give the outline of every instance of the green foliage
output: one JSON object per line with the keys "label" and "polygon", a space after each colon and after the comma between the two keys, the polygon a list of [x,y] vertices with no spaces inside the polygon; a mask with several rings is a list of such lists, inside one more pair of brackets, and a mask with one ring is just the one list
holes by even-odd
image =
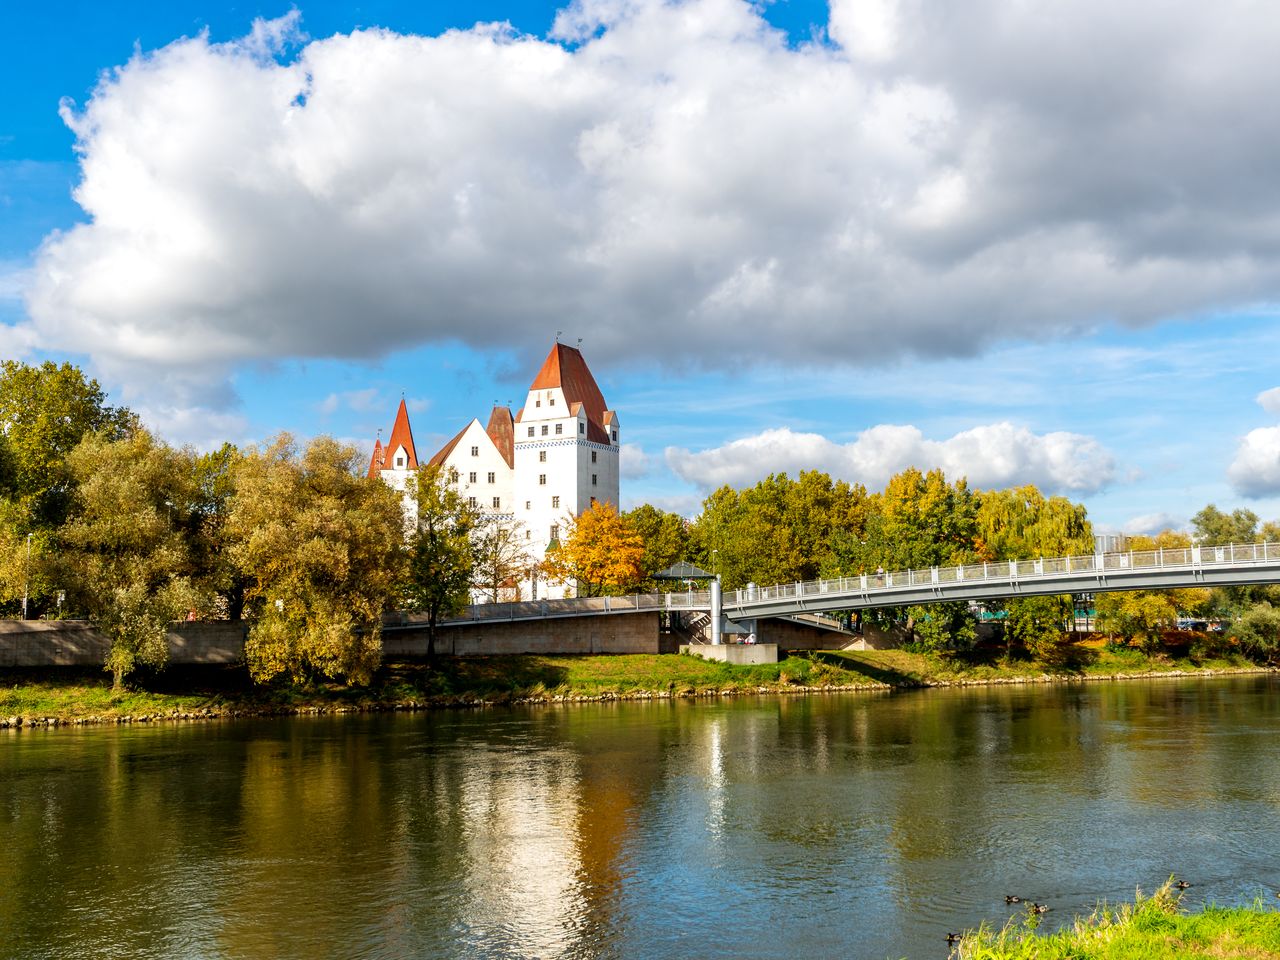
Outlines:
{"label": "green foliage", "polygon": [[1192,519],[1195,543],[1203,546],[1253,542],[1257,536],[1259,519],[1255,513],[1246,509],[1237,509],[1230,514],[1223,513],[1213,504],[1209,504],[1195,515]]}
{"label": "green foliage", "polygon": [[473,535],[480,516],[459,493],[454,471],[446,473],[441,466],[423,466],[409,487],[416,513],[416,524],[409,538],[406,575],[400,585],[400,599],[405,608],[425,613],[428,618],[428,657],[434,657],[436,622],[463,609],[468,603],[475,565],[475,542]]}
{"label": "green foliage", "polygon": [[976,621],[965,601],[932,604],[925,606],[915,606],[907,608],[907,624],[914,634],[913,647],[920,652],[960,652],[972,649],[977,640]]}
{"label": "green foliage", "polygon": [[60,365],[47,361],[37,367],[9,360],[0,364],[0,432],[6,436],[5,480],[17,509],[11,517],[21,535],[36,529],[55,527],[66,519],[73,497],[72,484],[65,459],[87,434],[98,434],[107,440],[121,439],[136,426],[136,417],[125,408],[113,408],[105,404],[105,395],[95,380],[87,380],[78,368],[66,362]]}
{"label": "green foliage", "polygon": [[1178,609],[1170,592],[1144,591],[1125,591],[1099,594],[1096,600],[1096,616],[1098,628],[1103,632],[1119,634],[1127,643],[1137,639],[1145,650],[1155,650],[1159,644],[1161,631],[1176,626]]}
{"label": "green foliage", "polygon": [[1251,658],[1257,660],[1270,661],[1280,649],[1280,611],[1267,602],[1262,602],[1245,611],[1232,625],[1228,635],[1239,644],[1241,651]]}
{"label": "green foliage", "polygon": [[1037,596],[1016,598],[1009,601],[1006,606],[1005,630],[1011,640],[1021,645],[1033,658],[1046,659],[1052,656],[1064,633],[1064,625],[1074,613],[1070,596]]}
{"label": "green foliage", "polygon": [[680,515],[663,511],[647,503],[623,513],[622,517],[641,538],[644,548],[641,564],[644,577],[648,580],[654,574],[691,555],[692,542],[687,523]]}
{"label": "green foliage", "polygon": [[166,626],[200,604],[187,528],[197,499],[191,455],[157,442],[146,430],[138,429],[125,439],[113,440],[105,433],[87,437],[66,459],[70,477],[76,481],[74,502],[69,506],[69,518],[60,531],[57,567],[76,607],[93,619],[112,641],[106,664],[117,687],[141,663],[159,667],[167,660]]}
{"label": "green foliage", "polygon": [[1093,533],[1084,506],[1058,496],[1046,498],[1034,485],[1001,490],[983,491],[978,496],[975,549],[979,560],[1012,560],[1085,554],[1092,554],[1094,547]]}
{"label": "green foliage", "polygon": [[226,526],[233,562],[252,577],[246,592],[252,624],[246,643],[246,655],[253,678],[262,683],[284,672],[301,679],[314,673],[366,683],[380,660],[382,615],[402,578],[404,525],[400,495],[380,480],[359,475],[363,460],[355,448],[324,437],[314,439],[300,456],[290,436],[282,435],[267,448],[250,451],[233,466],[235,493]]}

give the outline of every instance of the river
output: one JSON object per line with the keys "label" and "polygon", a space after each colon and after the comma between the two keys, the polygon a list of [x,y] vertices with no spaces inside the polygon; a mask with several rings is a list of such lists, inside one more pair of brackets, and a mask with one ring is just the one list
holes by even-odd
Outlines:
{"label": "river", "polygon": [[1048,923],[1155,886],[1174,872],[1192,881],[1187,902],[1245,903],[1280,886],[1280,681],[1253,677],[498,709],[479,711],[0,731],[0,958],[825,957],[947,957],[947,932],[1008,919],[1007,893],[1049,903]]}

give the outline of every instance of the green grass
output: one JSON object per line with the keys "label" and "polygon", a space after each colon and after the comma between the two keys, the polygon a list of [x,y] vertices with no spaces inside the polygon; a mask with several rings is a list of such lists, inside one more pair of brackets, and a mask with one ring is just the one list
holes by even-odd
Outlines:
{"label": "green grass", "polygon": [[1102,904],[1092,913],[1055,932],[1041,935],[1034,928],[1035,920],[1010,925],[997,932],[983,929],[966,935],[952,953],[959,960],[1176,960],[1219,960],[1223,958],[1280,959],[1280,914],[1260,900],[1250,908],[1223,908],[1210,905],[1194,913],[1183,912],[1170,880],[1149,899],[1138,895],[1134,903],[1115,907]]}
{"label": "green grass", "polygon": [[182,667],[136,678],[125,691],[113,691],[107,674],[89,669],[0,670],[0,722],[9,717],[75,719],[213,712],[281,713],[304,710],[377,709],[398,706],[446,706],[478,702],[553,701],[560,699],[689,696],[827,688],[911,687],[938,684],[1000,682],[1021,679],[1155,674],[1177,670],[1237,669],[1251,665],[1239,658],[1199,659],[1077,645],[1063,648],[1048,662],[1002,658],[1000,651],[982,650],[958,658],[905,651],[821,651],[790,655],[777,664],[737,666],[678,655],[440,657],[434,664],[400,661],[386,663],[369,686],[357,687],[322,681],[254,686],[242,667]]}

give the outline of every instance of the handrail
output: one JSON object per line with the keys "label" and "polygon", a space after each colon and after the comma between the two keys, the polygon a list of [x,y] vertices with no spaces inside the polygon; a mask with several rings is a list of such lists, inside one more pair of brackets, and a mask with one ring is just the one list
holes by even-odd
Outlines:
{"label": "handrail", "polygon": [[[1061,557],[989,562],[881,572],[760,587],[753,585],[725,594],[724,606],[742,610],[776,601],[794,600],[798,611],[812,597],[820,610],[823,596],[832,595],[833,609],[855,597],[859,606],[874,605],[875,597],[891,602],[896,595],[917,593],[924,586],[939,599],[945,599],[949,588],[989,583],[1012,587],[1080,575],[1081,586],[1098,587],[1087,578],[1102,578],[1109,574],[1129,575],[1146,571],[1202,571],[1220,567],[1241,567],[1280,562],[1280,541],[1073,555]],[[709,591],[682,592],[552,600],[524,601],[473,605],[450,623],[658,611],[709,610]]]}

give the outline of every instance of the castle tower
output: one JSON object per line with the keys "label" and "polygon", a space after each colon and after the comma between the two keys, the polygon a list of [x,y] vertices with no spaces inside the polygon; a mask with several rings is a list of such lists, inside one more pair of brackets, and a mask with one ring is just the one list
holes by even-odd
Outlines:
{"label": "castle tower", "polygon": [[[515,519],[524,525],[533,559],[542,561],[549,545],[561,535],[568,520],[590,507],[595,501],[619,504],[619,470],[620,426],[616,412],[607,409],[603,396],[579,350],[556,342],[531,385],[524,407],[516,414],[514,428]],[[529,593],[535,598],[564,596],[566,585],[541,583],[532,578]]]}

